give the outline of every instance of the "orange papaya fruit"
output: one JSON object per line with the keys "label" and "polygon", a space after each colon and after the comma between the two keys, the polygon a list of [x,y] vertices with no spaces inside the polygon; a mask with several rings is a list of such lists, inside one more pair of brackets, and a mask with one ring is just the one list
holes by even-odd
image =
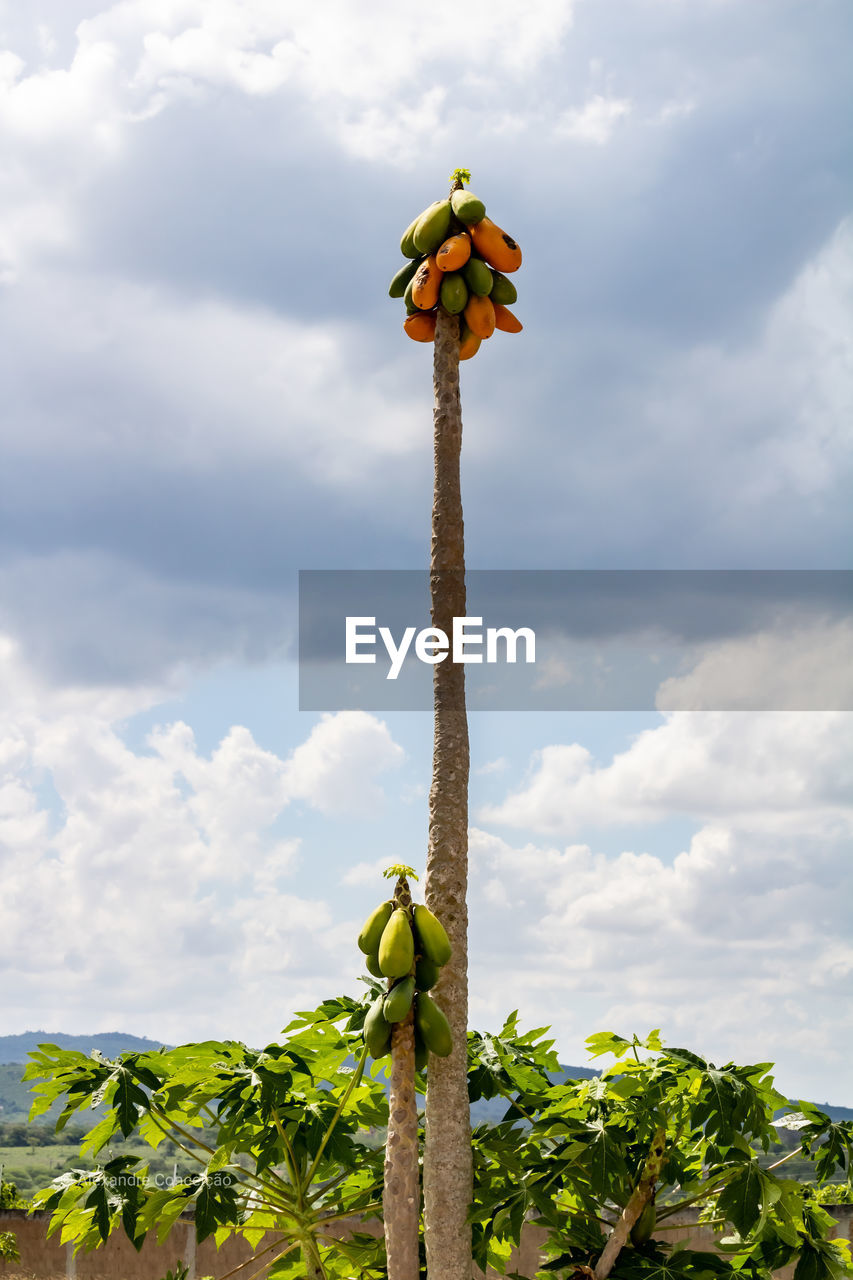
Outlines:
{"label": "orange papaya fruit", "polygon": [[474,295],[469,298],[464,310],[464,317],[469,329],[479,338],[486,339],[491,336],[495,328],[495,309],[489,297],[479,297]]}
{"label": "orange papaya fruit", "polygon": [[[459,349],[459,357],[460,361],[472,358],[480,348],[482,339],[472,332],[468,326],[464,324]],[[425,985],[422,989],[426,990]]]}
{"label": "orange papaya fruit", "polygon": [[481,221],[469,227],[469,233],[478,254],[490,265],[500,272],[514,272],[520,267],[522,259],[521,249],[511,237],[486,216]]}
{"label": "orange papaya fruit", "polygon": [[436,253],[436,265],[444,272],[450,272],[458,270],[468,261],[471,253],[471,239],[465,232],[450,236],[441,246]]}
{"label": "orange papaya fruit", "polygon": [[511,311],[505,306],[499,303],[493,303],[495,318],[495,327],[500,330],[512,333],[517,333],[522,331],[523,325]]}
{"label": "orange papaya fruit", "polygon": [[416,341],[423,342],[432,342],[435,336],[436,322],[436,312],[419,312],[408,317],[404,322],[404,328],[409,337]]}
{"label": "orange papaya fruit", "polygon": [[420,310],[429,310],[436,306],[438,302],[443,273],[436,265],[436,259],[434,255],[430,255],[421,265],[413,278],[411,295],[414,303]]}

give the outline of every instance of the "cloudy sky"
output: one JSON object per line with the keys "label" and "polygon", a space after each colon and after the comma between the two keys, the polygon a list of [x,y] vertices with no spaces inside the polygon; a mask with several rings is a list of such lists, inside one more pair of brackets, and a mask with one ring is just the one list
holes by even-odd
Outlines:
{"label": "cloudy sky", "polygon": [[[404,338],[401,305],[386,298],[402,231],[462,164],[493,217],[522,243],[517,338],[498,333],[463,370],[467,563],[481,569],[835,569],[848,568],[853,274],[850,53],[853,18],[847,0],[529,0],[523,19],[508,0],[373,6],[258,0],[0,0],[0,867],[1,1032],[125,1030],[170,1041],[213,1035],[273,1039],[293,1011],[357,983],[356,931],[384,890],[378,871],[392,859],[424,866],[431,737],[428,712],[299,711],[294,657],[299,569],[422,568],[427,558],[431,480],[431,351]],[[773,1060],[789,1094],[850,1105],[852,718],[848,711],[661,711],[496,713],[472,715],[471,1025],[493,1027],[515,1006],[528,1025],[552,1023],[564,1061],[579,1063],[591,1032],[649,1030],[720,1060]],[[797,644],[780,635],[734,655],[758,681],[797,665]],[[681,677],[686,687],[733,656],[710,647]],[[838,666],[845,651],[831,631],[825,649]]]}

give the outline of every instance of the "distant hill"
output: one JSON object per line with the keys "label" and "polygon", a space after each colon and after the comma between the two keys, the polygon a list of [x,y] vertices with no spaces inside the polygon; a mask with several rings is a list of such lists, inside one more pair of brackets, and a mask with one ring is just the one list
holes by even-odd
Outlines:
{"label": "distant hill", "polygon": [[97,1049],[110,1059],[123,1051],[150,1051],[159,1049],[162,1043],[145,1038],[118,1032],[96,1033],[88,1035],[73,1035],[40,1031],[27,1031],[21,1034],[0,1036],[0,1064],[15,1063],[25,1063],[29,1053],[43,1043],[55,1044],[62,1048],[82,1051],[87,1054],[93,1049]]}

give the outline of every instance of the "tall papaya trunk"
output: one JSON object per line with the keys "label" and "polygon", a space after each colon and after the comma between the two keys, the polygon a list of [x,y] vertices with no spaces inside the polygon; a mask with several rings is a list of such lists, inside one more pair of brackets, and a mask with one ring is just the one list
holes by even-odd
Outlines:
{"label": "tall papaya trunk", "polygon": [[[420,1215],[418,1117],[415,1087],[415,1050],[413,1013],[411,1008],[405,1018],[393,1025],[391,1041],[391,1067],[389,1101],[389,1114],[384,1171],[383,1214],[388,1280],[419,1280],[419,1225]],[[400,877],[395,888],[394,906],[411,912],[411,896],[407,879]]]}
{"label": "tall papaya trunk", "polygon": [[[426,903],[444,925],[453,949],[434,994],[450,1023],[454,1045],[449,1058],[429,1058],[423,1176],[425,1240],[429,1280],[470,1280],[472,1272],[471,1231],[466,1219],[472,1198],[472,1159],[467,1081],[467,882],[469,749],[463,665],[452,663],[449,657],[434,666],[434,746],[432,782],[429,800],[429,837],[425,891]],[[434,346],[434,440],[435,468],[430,575],[432,625],[451,635],[453,617],[465,617],[464,545],[460,477],[460,458],[462,426],[459,387],[459,320],[439,307]]]}

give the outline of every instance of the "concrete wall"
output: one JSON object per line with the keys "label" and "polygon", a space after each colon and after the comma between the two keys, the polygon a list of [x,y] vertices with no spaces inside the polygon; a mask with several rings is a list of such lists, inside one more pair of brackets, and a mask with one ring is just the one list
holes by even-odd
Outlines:
{"label": "concrete wall", "polygon": [[[243,1241],[229,1240],[217,1251],[212,1239],[195,1246],[194,1224],[190,1218],[181,1218],[162,1247],[150,1235],[138,1254],[123,1234],[112,1236],[105,1246],[88,1254],[79,1253],[74,1259],[70,1248],[47,1239],[48,1214],[36,1213],[29,1217],[22,1211],[0,1211],[0,1231],[14,1231],[21,1255],[21,1263],[0,1264],[1,1280],[160,1280],[179,1259],[191,1265],[190,1280],[209,1275],[220,1277],[252,1256],[248,1247]],[[680,1230],[666,1232],[669,1240],[686,1239],[696,1249],[713,1249],[714,1235],[708,1228],[697,1225],[695,1211],[687,1210],[669,1220],[669,1225],[678,1225]],[[521,1244],[508,1269],[530,1277],[535,1275],[543,1233],[539,1229],[526,1227]],[[831,1208],[838,1224],[834,1235],[853,1241],[853,1204]],[[378,1223],[360,1225],[361,1230],[379,1230]],[[782,1280],[789,1280],[793,1268],[778,1273]],[[247,1267],[242,1275],[253,1276],[253,1268]],[[258,1279],[265,1280],[265,1268]]]}

